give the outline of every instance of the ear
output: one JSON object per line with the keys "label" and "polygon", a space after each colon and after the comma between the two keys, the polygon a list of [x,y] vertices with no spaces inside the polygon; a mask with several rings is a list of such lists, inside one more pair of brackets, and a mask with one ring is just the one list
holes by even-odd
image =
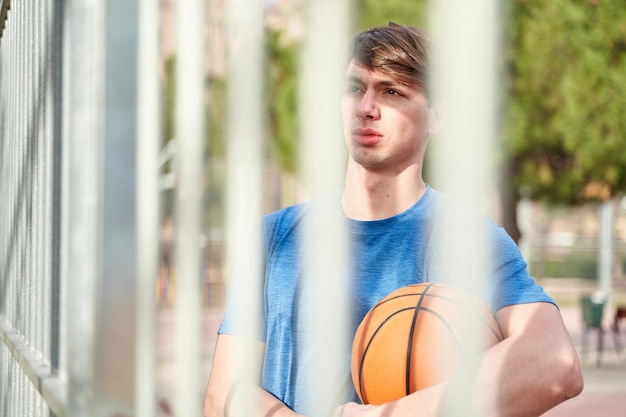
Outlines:
{"label": "ear", "polygon": [[439,101],[430,106],[430,121],[429,134],[434,135],[440,133],[444,126],[446,118],[445,103]]}

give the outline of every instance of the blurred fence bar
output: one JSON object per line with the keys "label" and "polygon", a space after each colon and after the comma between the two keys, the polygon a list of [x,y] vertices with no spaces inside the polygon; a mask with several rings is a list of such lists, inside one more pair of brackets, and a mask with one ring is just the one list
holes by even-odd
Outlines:
{"label": "blurred fence bar", "polygon": [[137,231],[137,297],[136,324],[135,416],[157,416],[157,319],[157,300],[155,296],[155,290],[158,273],[160,207],[158,157],[161,140],[160,127],[158,123],[161,113],[160,84],[159,75],[155,68],[159,68],[159,12],[158,3],[152,0],[139,0],[139,51],[138,74],[137,164],[137,191],[136,195]]}
{"label": "blurred fence bar", "polygon": [[133,1],[115,0],[111,1],[74,1],[69,4],[70,43],[68,51],[70,55],[69,140],[69,234],[67,288],[68,416],[103,415],[132,415],[134,399],[135,343],[136,274],[137,268],[135,194],[136,163],[137,51],[137,3]]}
{"label": "blurred fence bar", "polygon": [[[453,196],[455,200],[482,213],[488,213],[496,183],[494,151],[496,122],[497,61],[500,36],[498,29],[498,2],[491,0],[483,0],[471,3],[453,0],[445,0],[434,3],[431,12],[431,21],[438,48],[435,52],[434,88],[436,97],[443,100],[442,107],[445,115],[445,124],[442,134],[433,141],[430,151],[434,158],[430,174],[441,190]],[[443,238],[447,245],[439,251],[448,255],[437,267],[449,274],[450,282],[471,288],[479,288],[474,283],[479,282],[481,262],[491,259],[489,253],[491,245],[484,231],[469,222],[459,223],[460,227],[440,233],[453,234]],[[475,379],[469,376],[447,394],[451,397],[444,404],[442,416],[477,416],[476,411],[471,409],[472,396],[476,391],[473,386]],[[465,341],[477,346],[484,344],[482,340]],[[476,329],[470,332],[477,340],[481,333]]]}
{"label": "blurred fence bar", "polygon": [[[345,177],[345,166],[347,158],[342,132],[341,112],[338,107],[345,89],[345,76],[348,60],[350,10],[348,1],[320,0],[308,4],[307,35],[301,60],[302,73],[300,82],[301,132],[302,147],[300,164],[306,193],[313,198],[319,198],[341,188]],[[317,416],[332,415],[337,400],[345,397],[345,376],[336,372],[344,366],[342,353],[353,342],[348,338],[348,280],[348,225],[343,216],[328,216],[324,204],[312,205],[310,216],[304,217],[302,248],[304,261],[302,298],[313,307],[305,312],[304,323],[310,324],[305,340],[316,347],[316,364],[307,382],[312,388],[307,402],[309,409],[317,409]],[[327,381],[337,381],[336,385]]]}
{"label": "blurred fence bar", "polygon": [[[239,305],[244,305],[248,308],[237,311],[236,324],[250,340],[256,340],[263,310],[260,295],[263,287],[259,278],[263,276],[261,271],[262,259],[260,217],[262,212],[265,133],[263,98],[265,62],[264,57],[264,38],[261,2],[254,0],[236,0],[228,2],[227,15],[227,37],[229,46],[228,67],[231,81],[228,86],[226,213],[226,271],[229,294],[236,293]],[[237,359],[230,365],[233,372],[244,381],[253,381],[254,376],[260,372],[261,364],[256,346],[250,343],[242,345],[235,355]],[[256,407],[255,399],[247,395],[247,391],[242,391],[237,401],[243,415],[252,415]]]}
{"label": "blurred fence bar", "polygon": [[202,266],[201,251],[203,194],[204,120],[204,37],[203,27],[205,11],[202,0],[180,0],[175,3],[176,9],[176,42],[177,46],[176,77],[176,139],[178,144],[176,211],[176,260],[175,369],[175,386],[174,411],[177,416],[193,416],[202,414],[202,394],[204,386],[202,382],[199,364],[201,360],[201,322]]}

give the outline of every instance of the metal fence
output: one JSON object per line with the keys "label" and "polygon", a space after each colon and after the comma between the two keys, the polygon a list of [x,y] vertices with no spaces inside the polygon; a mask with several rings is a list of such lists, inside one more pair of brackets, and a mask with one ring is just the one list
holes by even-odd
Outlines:
{"label": "metal fence", "polygon": [[61,106],[63,87],[61,68],[63,2],[44,0],[21,2],[2,0],[0,7],[0,135],[0,261],[0,337],[3,343],[0,348],[0,416],[47,415],[49,409],[57,409],[62,401],[59,389],[60,349],[60,305],[61,197],[62,181],[60,161],[62,149]]}
{"label": "metal fence", "polygon": [[135,205],[137,89],[137,4],[132,2],[66,2],[53,0],[3,1],[1,6],[3,30],[0,40],[0,221],[0,365],[0,416],[85,415],[129,415],[134,401],[136,279],[137,262]]}
{"label": "metal fence", "polygon": [[[157,280],[159,265],[160,202],[158,153],[161,142],[161,2],[150,0],[75,1],[49,0],[15,1],[0,0],[0,257],[0,417],[45,416],[158,416],[157,392]],[[175,42],[186,47],[177,49],[176,108],[177,141],[176,190],[175,266],[178,273],[176,279],[174,350],[170,377],[176,390],[172,407],[177,416],[201,415],[202,397],[207,375],[201,371],[202,263],[203,156],[205,96],[205,13],[209,1],[176,2]],[[245,3],[238,6],[261,25],[261,19]]]}

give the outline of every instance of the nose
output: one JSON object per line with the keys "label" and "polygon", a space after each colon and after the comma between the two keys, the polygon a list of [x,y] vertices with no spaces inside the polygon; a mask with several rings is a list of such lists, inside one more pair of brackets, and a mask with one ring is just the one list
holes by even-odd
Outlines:
{"label": "nose", "polygon": [[356,112],[358,117],[364,119],[378,119],[380,116],[380,112],[377,101],[376,102],[375,92],[370,90],[365,92],[360,98],[357,103],[356,108]]}

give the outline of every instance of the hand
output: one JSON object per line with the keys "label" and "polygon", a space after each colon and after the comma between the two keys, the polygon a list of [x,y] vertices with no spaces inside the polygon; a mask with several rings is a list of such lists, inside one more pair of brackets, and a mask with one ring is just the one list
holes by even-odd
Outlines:
{"label": "hand", "polygon": [[372,405],[364,405],[350,402],[336,408],[334,413],[334,417],[359,417],[374,416],[377,407]]}

